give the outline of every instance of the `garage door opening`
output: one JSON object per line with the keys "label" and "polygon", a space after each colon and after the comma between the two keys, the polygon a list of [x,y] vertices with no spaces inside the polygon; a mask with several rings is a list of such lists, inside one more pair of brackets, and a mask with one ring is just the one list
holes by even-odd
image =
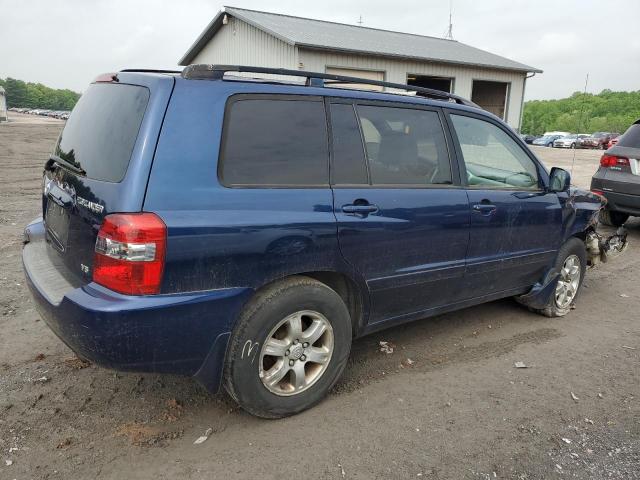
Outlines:
{"label": "garage door opening", "polygon": [[508,93],[508,83],[500,82],[473,80],[472,96],[471,100],[482,108],[492,113],[500,118],[505,119],[506,108]]}
{"label": "garage door opening", "polygon": [[[369,80],[384,81],[384,71],[361,70],[332,67],[326,67],[326,73],[336,75],[355,77],[361,78]],[[337,84],[334,86],[341,88],[363,89],[364,90],[382,91],[385,87],[367,84]],[[326,82],[326,86],[331,86],[330,82]]]}
{"label": "garage door opening", "polygon": [[407,77],[407,84],[409,85],[432,89],[451,93],[452,87],[453,79],[448,77],[443,77],[423,75],[419,75],[409,74]]}

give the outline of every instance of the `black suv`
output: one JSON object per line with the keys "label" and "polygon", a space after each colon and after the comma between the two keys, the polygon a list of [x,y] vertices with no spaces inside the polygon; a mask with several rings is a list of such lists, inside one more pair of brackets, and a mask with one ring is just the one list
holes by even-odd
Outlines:
{"label": "black suv", "polygon": [[608,202],[606,208],[601,211],[600,221],[605,224],[615,226],[620,226],[625,223],[630,216],[640,216],[640,118],[619,138],[617,144],[610,148],[602,155],[599,168],[592,178],[591,187],[592,191],[606,197]]}

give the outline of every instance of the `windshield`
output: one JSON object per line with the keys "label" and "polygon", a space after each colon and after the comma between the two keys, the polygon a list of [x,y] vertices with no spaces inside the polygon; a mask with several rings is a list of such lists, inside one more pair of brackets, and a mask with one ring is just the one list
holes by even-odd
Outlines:
{"label": "windshield", "polygon": [[606,136],[606,134],[602,132],[597,132],[592,135],[595,138],[601,138]]}
{"label": "windshield", "polygon": [[77,103],[60,136],[54,151],[55,155],[78,171],[93,179],[114,182],[120,182],[126,173],[139,130],[149,98],[149,91],[146,87],[108,83],[97,83],[91,85]]}

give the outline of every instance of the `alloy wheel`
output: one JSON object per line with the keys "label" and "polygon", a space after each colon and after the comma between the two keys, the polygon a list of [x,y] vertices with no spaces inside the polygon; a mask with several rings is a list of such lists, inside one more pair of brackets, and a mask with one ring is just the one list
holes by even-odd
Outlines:
{"label": "alloy wheel", "polygon": [[581,268],[580,261],[577,255],[571,255],[566,258],[560,273],[560,276],[555,291],[555,300],[557,307],[563,309],[569,307],[573,301],[577,293],[580,282],[581,272]]}
{"label": "alloy wheel", "polygon": [[272,329],[263,345],[260,353],[259,376],[264,386],[272,393],[282,396],[289,396],[299,394],[313,385],[327,370],[334,348],[334,339],[332,326],[325,316],[316,311],[304,310],[292,314],[283,319]]}

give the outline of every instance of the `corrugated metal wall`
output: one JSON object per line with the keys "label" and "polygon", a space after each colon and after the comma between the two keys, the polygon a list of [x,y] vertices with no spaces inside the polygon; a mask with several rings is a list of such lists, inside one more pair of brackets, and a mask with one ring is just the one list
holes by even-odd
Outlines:
{"label": "corrugated metal wall", "polygon": [[291,69],[297,69],[296,51],[295,47],[244,22],[228,15],[228,24],[224,25],[192,61],[191,63],[208,63],[246,65],[265,67],[275,67]]}
{"label": "corrugated metal wall", "polygon": [[341,67],[385,71],[385,81],[400,83],[406,83],[408,74],[421,74],[455,78],[452,92],[470,100],[472,90],[473,80],[489,80],[509,83],[508,93],[509,99],[507,106],[506,121],[514,128],[518,128],[523,91],[524,73],[468,67],[426,62],[420,62],[371,56],[343,54],[305,49],[299,48],[298,62],[302,63],[305,70],[325,72],[326,67]]}
{"label": "corrugated metal wall", "polygon": [[0,121],[6,121],[8,117],[7,116],[7,109],[6,98],[4,89],[0,86]]}
{"label": "corrugated metal wall", "polygon": [[327,67],[345,68],[384,71],[386,81],[401,83],[406,83],[407,74],[420,74],[441,76],[454,78],[453,92],[465,98],[471,99],[473,80],[485,80],[505,82],[509,83],[506,120],[514,128],[518,128],[522,101],[524,73],[452,65],[448,64],[401,60],[373,56],[344,54],[313,50],[295,47],[240,20],[230,16],[228,24],[223,26],[191,63],[199,63],[240,64],[257,66],[307,70],[312,71],[325,72]]}

